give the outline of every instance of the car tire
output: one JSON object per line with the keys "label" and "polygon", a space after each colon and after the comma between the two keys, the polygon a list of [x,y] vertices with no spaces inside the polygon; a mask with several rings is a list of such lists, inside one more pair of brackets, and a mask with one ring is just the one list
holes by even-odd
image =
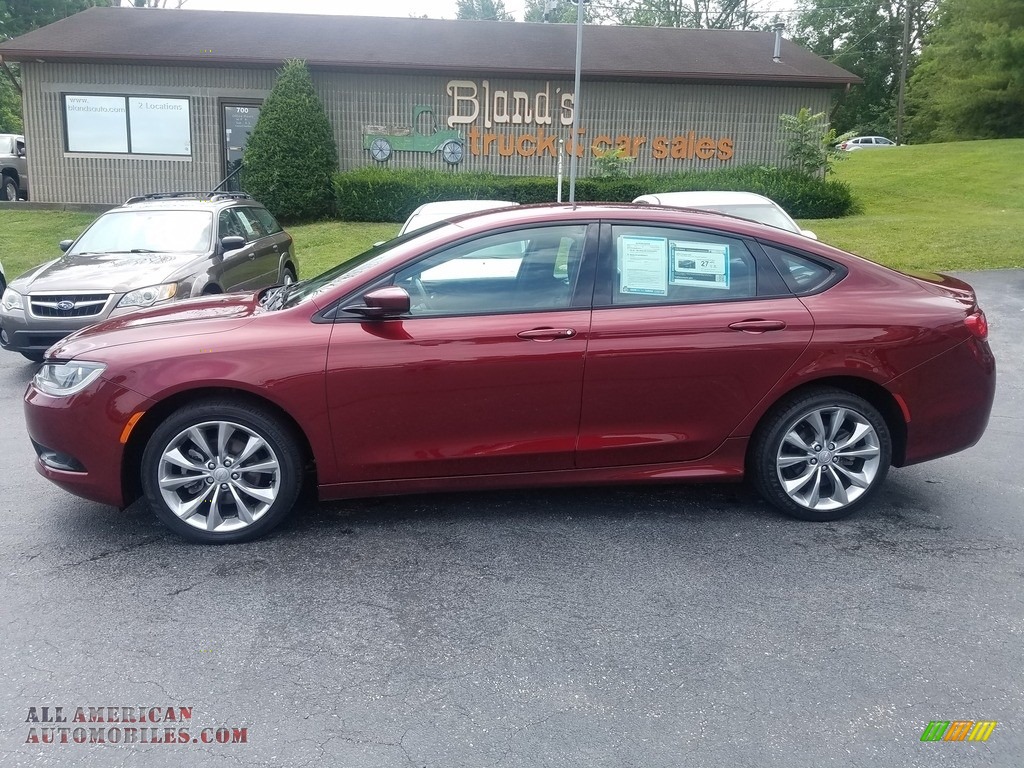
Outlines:
{"label": "car tire", "polygon": [[282,284],[288,285],[297,282],[297,277],[294,268],[289,265],[286,265],[283,270],[282,280]]}
{"label": "car tire", "polygon": [[817,522],[837,520],[851,514],[868,502],[884,481],[891,461],[892,443],[888,426],[879,411],[866,400],[841,389],[821,387],[802,391],[780,401],[764,418],[754,434],[747,464],[755,486],[764,499],[793,518]]}
{"label": "car tire", "polygon": [[302,486],[302,464],[297,437],[284,421],[263,408],[225,400],[209,400],[190,404],[174,412],[157,427],[145,446],[141,465],[142,485],[147,500],[157,517],[176,534],[192,541],[204,543],[237,543],[262,537],[282,522],[293,508]]}
{"label": "car tire", "polygon": [[8,175],[4,175],[0,184],[0,200],[5,201],[17,201],[19,198],[19,190],[18,185],[15,179]]}

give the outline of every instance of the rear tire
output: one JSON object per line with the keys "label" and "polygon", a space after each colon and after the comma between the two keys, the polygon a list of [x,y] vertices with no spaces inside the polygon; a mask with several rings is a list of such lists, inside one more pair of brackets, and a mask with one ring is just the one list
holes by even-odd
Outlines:
{"label": "rear tire", "polygon": [[748,462],[754,485],[765,500],[787,514],[802,520],[820,522],[836,520],[847,516],[866,504],[885,480],[891,460],[892,442],[887,424],[877,409],[864,399],[840,389],[823,387],[803,391],[781,401],[765,416],[754,435]]}
{"label": "rear tire", "polygon": [[283,270],[282,284],[287,285],[297,282],[297,276],[294,270],[290,265],[286,265]]}
{"label": "rear tire", "polygon": [[143,492],[157,517],[176,534],[192,541],[203,543],[237,543],[262,537],[282,522],[294,506],[302,485],[301,453],[292,430],[280,418],[260,407],[223,400],[208,400],[188,405],[171,414],[155,431],[145,447],[141,467]]}

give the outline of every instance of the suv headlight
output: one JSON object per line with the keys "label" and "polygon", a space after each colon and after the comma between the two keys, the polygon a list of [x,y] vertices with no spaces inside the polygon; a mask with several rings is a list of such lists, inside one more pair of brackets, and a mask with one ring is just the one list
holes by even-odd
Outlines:
{"label": "suv headlight", "polygon": [[72,395],[84,389],[97,379],[105,369],[106,365],[101,363],[82,361],[73,361],[69,362],[44,362],[32,380],[35,388],[44,393],[56,397],[64,397]]}
{"label": "suv headlight", "polygon": [[168,300],[176,295],[177,283],[169,283],[134,290],[125,294],[118,303],[117,307],[148,307],[158,302]]}
{"label": "suv headlight", "polygon": [[12,289],[10,288],[6,288],[0,300],[0,302],[6,310],[24,309],[23,297]]}

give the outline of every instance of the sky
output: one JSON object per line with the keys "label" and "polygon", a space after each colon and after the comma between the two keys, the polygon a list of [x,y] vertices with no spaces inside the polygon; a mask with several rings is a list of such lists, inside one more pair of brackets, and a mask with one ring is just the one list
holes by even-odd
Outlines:
{"label": "sky", "polygon": [[[184,9],[217,10],[351,15],[392,16],[405,17],[426,15],[431,18],[456,19],[456,0],[326,0],[185,0]],[[797,5],[796,0],[749,0],[749,6],[752,11],[788,10]],[[522,20],[525,7],[525,0],[504,0],[504,5],[518,20]],[[166,7],[173,7],[179,0],[167,0]]]}
{"label": "sky", "polygon": [[[393,16],[406,17],[413,15],[452,19],[456,18],[456,0],[377,0],[358,2],[351,0],[186,0],[184,7],[188,9],[277,12],[349,15]],[[505,6],[518,20],[522,19],[525,4],[524,0],[505,0]],[[173,7],[178,0],[168,0],[167,7]]]}

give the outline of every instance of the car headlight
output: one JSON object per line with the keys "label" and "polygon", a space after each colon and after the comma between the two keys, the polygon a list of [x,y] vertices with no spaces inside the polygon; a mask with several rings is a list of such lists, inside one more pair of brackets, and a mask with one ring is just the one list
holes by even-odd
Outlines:
{"label": "car headlight", "polygon": [[106,364],[84,361],[73,361],[69,362],[44,362],[32,381],[35,388],[46,394],[57,397],[64,397],[72,395],[84,389],[99,377],[106,368]]}
{"label": "car headlight", "polygon": [[23,297],[19,294],[10,288],[6,288],[0,300],[0,302],[6,310],[24,309]]}
{"label": "car headlight", "polygon": [[117,307],[148,307],[158,302],[167,300],[176,296],[177,286],[175,282],[133,290],[125,294],[118,303]]}

